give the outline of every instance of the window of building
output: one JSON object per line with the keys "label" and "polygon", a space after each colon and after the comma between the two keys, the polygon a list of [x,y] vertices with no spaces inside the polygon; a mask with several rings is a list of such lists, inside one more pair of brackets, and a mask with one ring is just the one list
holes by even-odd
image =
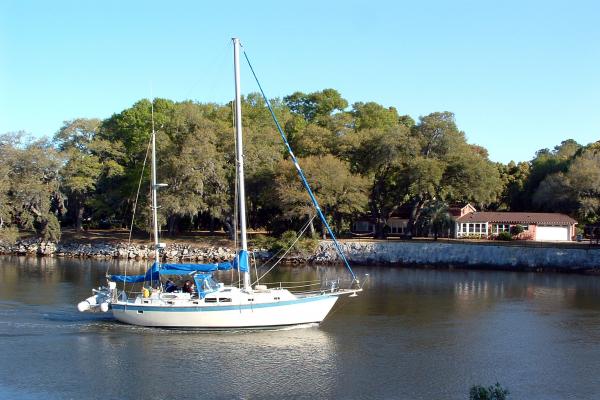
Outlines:
{"label": "window of building", "polygon": [[494,224],[492,227],[492,229],[493,233],[497,234],[501,232],[509,232],[510,230],[510,225],[508,224]]}
{"label": "window of building", "polygon": [[354,227],[355,231],[368,231],[370,227],[370,225],[368,221],[357,221],[356,223],[355,221]]}
{"label": "window of building", "polygon": [[391,226],[390,228],[390,232],[393,234],[400,234],[404,233],[404,227],[400,226]]}

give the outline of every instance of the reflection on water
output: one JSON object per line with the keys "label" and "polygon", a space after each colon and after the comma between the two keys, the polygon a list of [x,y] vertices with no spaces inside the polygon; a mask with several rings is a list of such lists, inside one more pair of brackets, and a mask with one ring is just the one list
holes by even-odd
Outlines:
{"label": "reflection on water", "polygon": [[[470,385],[500,382],[511,390],[515,399],[597,398],[600,388],[597,372],[600,368],[600,277],[480,271],[453,271],[388,268],[356,268],[359,275],[370,273],[368,288],[356,299],[343,299],[323,325],[272,331],[215,333],[135,327],[114,322],[107,314],[79,314],[74,305],[89,294],[90,288],[102,284],[109,265],[112,273],[139,273],[147,267],[144,263],[111,263],[87,260],[0,258],[0,398],[45,399],[82,398],[262,398],[353,398],[466,399]],[[343,275],[345,270],[331,267],[284,268],[269,279],[275,281],[323,279]]]}

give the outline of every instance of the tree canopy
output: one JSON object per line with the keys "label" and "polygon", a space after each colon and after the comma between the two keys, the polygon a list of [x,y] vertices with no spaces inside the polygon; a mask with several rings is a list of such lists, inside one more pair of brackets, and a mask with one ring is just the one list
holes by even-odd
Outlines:
{"label": "tree canopy", "polygon": [[[560,211],[578,218],[580,222],[597,222],[600,214],[600,142],[582,145],[569,138],[552,149],[540,149],[530,162],[492,163],[485,148],[469,142],[450,111],[434,112],[415,120],[393,108],[370,101],[349,103],[335,88],[308,93],[298,92],[272,101],[273,108],[323,209],[337,232],[347,231],[354,220],[362,216],[376,219],[378,236],[383,236],[385,223],[399,210],[406,210],[410,216],[409,227],[412,235],[430,232],[437,234],[447,228],[449,206],[469,202],[484,210]],[[148,147],[153,125],[158,137],[158,180],[169,185],[160,191],[159,224],[171,233],[194,229],[231,229],[234,218],[235,180],[234,137],[232,125],[232,105],[161,99],[143,99],[103,120],[80,118],[65,122],[51,139],[32,139],[19,132],[0,135],[0,235],[6,236],[9,230],[30,230],[45,238],[58,239],[61,226],[129,226],[142,173],[136,228],[149,229],[149,172]],[[309,199],[302,187],[261,97],[254,92],[243,98],[247,203],[248,220],[252,228],[281,232],[302,225],[314,215]]]}

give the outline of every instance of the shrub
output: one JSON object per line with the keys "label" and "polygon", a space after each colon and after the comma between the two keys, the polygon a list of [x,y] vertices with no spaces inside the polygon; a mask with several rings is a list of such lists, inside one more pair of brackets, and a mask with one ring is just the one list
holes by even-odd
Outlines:
{"label": "shrub", "polygon": [[[283,233],[280,238],[276,238],[267,236],[257,236],[254,241],[254,246],[262,248],[266,248],[270,251],[275,252],[281,251],[282,254],[292,245],[297,238],[296,232],[290,230]],[[288,254],[306,256],[312,254],[318,248],[319,240],[315,238],[303,237],[298,240]]]}
{"label": "shrub", "polygon": [[508,232],[500,232],[497,237],[498,240],[508,241],[512,240],[512,235]]}
{"label": "shrub", "polygon": [[274,237],[265,235],[253,235],[251,239],[251,243],[255,248],[271,250],[273,246],[275,241],[278,240]]}
{"label": "shrub", "polygon": [[55,243],[59,241],[61,236],[61,231],[60,222],[54,214],[48,214],[47,218],[42,224],[41,235],[43,240],[55,242]]}
{"label": "shrub", "polygon": [[477,240],[484,239],[487,237],[484,235],[472,233],[462,236],[462,239],[473,240]]}
{"label": "shrub", "polygon": [[508,390],[504,388],[498,383],[487,388],[480,385],[476,385],[471,387],[469,394],[469,400],[505,400],[508,398],[509,392]]}
{"label": "shrub", "polygon": [[0,242],[4,242],[11,245],[15,243],[19,237],[19,233],[17,228],[13,227],[3,227],[5,228],[0,228]]}
{"label": "shrub", "polygon": [[510,231],[510,233],[513,235],[511,236],[516,236],[524,232],[524,230],[523,226],[519,225],[518,225],[511,226]]}

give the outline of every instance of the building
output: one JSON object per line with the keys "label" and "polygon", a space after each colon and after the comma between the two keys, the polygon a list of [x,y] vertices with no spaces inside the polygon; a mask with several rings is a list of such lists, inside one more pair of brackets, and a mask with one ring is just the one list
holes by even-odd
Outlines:
{"label": "building", "polygon": [[[404,237],[409,235],[408,226],[410,212],[410,208],[406,206],[402,206],[395,210],[390,217],[386,219],[385,226],[384,228],[386,236],[395,237]],[[374,235],[376,230],[376,219],[369,216],[364,216],[353,221],[351,232],[357,236],[365,236]]]}
{"label": "building", "polygon": [[[407,228],[409,219],[400,217],[389,217],[387,220],[384,228],[387,236],[403,236],[409,233]],[[356,235],[362,235],[366,236],[375,234],[376,227],[375,229],[376,222],[374,218],[364,217],[366,218],[357,219],[352,226],[351,232]]]}
{"label": "building", "polygon": [[474,206],[470,205],[472,204],[467,203],[467,204],[463,206],[457,205],[451,206],[448,210],[453,219],[457,220],[456,219],[461,217],[467,214],[472,213],[477,211]]}
{"label": "building", "polygon": [[488,238],[493,238],[497,236],[502,232],[510,232],[513,226],[519,225],[523,228],[523,232],[518,235],[517,239],[525,240],[544,241],[571,241],[575,239],[575,226],[578,222],[567,215],[556,213],[508,212],[482,212],[472,211],[464,214],[456,218],[455,229],[455,236],[458,238],[473,237]]}

